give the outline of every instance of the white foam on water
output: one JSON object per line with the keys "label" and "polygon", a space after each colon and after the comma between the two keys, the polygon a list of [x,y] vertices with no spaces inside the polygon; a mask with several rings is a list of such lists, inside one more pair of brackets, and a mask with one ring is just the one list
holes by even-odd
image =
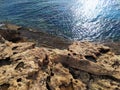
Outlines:
{"label": "white foam on water", "polygon": [[0,27],[2,27],[6,24],[0,24]]}

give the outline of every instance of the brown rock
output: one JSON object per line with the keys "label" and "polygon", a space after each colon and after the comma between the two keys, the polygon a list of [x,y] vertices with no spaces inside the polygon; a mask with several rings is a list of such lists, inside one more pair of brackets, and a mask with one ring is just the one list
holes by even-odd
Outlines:
{"label": "brown rock", "polygon": [[16,42],[24,40],[22,39],[24,38],[20,37],[20,33],[18,31],[14,30],[4,29],[0,29],[0,35],[5,39],[9,41]]}
{"label": "brown rock", "polygon": [[[4,40],[9,37],[11,33],[6,32],[6,34],[4,38],[4,34],[0,33],[1,34],[0,39],[0,90],[52,90],[102,90],[119,90],[120,88],[120,56],[113,53],[110,48],[102,45],[88,42],[75,42],[68,47],[68,50],[67,48],[62,50],[58,49],[54,49],[43,47],[36,47],[34,43],[30,42],[21,42],[15,43]],[[7,34],[8,36],[7,38],[6,36]]]}
{"label": "brown rock", "polygon": [[97,79],[99,78],[95,79],[94,81],[92,80],[90,81],[90,85],[89,89],[92,90],[120,90],[120,85],[119,87],[120,83],[115,81],[103,79]]}
{"label": "brown rock", "polygon": [[[63,65],[74,68],[85,71],[91,73],[92,73],[96,75],[106,75],[111,76],[115,78],[120,79],[119,75],[119,73],[120,75],[119,64],[120,59],[116,58],[119,57],[113,54],[115,53],[110,52],[110,49],[109,48],[102,45],[94,44],[87,42],[77,42],[76,44],[76,42],[71,45],[70,46],[68,50],[69,51],[61,50],[56,50],[55,48],[54,52],[56,53],[51,54],[52,56],[51,55],[51,60],[54,62],[61,62]],[[112,64],[113,65],[115,65],[115,67],[116,67],[116,66],[115,62],[119,63],[117,65],[117,67],[118,68],[113,68]],[[105,62],[108,62],[106,65]]]}
{"label": "brown rock", "polygon": [[56,64],[58,65],[53,66],[51,73],[51,77],[49,77],[49,79],[48,84],[51,90],[86,90],[86,87],[85,86],[81,81],[73,79],[72,75],[70,74],[68,69],[64,68],[61,64]]}
{"label": "brown rock", "polygon": [[[25,43],[12,43],[8,42],[3,44],[5,50],[1,50],[1,56],[0,74],[0,88],[3,90],[3,89],[12,90],[22,90],[20,89],[27,90],[48,90],[49,86],[52,90],[59,88],[59,90],[74,90],[72,89],[80,90],[81,88],[85,89],[85,85],[81,82],[80,81],[76,81],[69,72],[69,70],[64,68],[63,66],[59,64],[52,66],[52,62],[50,62],[48,57],[49,53],[49,52],[47,49],[43,48],[34,48],[34,44],[32,43],[27,42]],[[51,69],[52,69],[55,76],[51,76]],[[51,79],[49,82],[48,78],[51,77]],[[58,84],[53,81],[57,80]],[[63,76],[66,75],[66,77]],[[56,71],[58,70],[59,72]],[[53,86],[55,85],[56,87]],[[9,53],[10,52],[12,53]]]}

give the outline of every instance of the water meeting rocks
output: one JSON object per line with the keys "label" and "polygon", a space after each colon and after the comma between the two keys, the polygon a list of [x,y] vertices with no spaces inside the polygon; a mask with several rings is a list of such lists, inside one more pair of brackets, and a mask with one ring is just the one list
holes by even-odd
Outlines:
{"label": "water meeting rocks", "polygon": [[[12,41],[7,38],[5,38],[3,34],[0,34],[0,86],[0,90],[109,90],[119,90],[120,88],[120,55],[115,55],[111,50],[109,47],[94,43],[86,42],[74,42],[69,45],[65,48],[64,49],[56,48],[50,48],[41,46],[37,47],[34,42],[27,40],[29,41],[21,41],[21,40],[16,42]],[[10,34],[8,31],[6,35]]]}

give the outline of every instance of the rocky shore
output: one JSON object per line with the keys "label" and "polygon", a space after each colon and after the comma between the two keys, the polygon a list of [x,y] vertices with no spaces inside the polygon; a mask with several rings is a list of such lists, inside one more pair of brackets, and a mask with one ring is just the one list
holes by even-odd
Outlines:
{"label": "rocky shore", "polygon": [[37,32],[30,29],[25,28],[9,24],[5,24],[1,26],[0,33],[0,90],[120,90],[120,55],[118,51],[116,55],[113,51],[115,50],[101,44],[96,43],[84,42],[73,42],[47,34],[43,32]]}

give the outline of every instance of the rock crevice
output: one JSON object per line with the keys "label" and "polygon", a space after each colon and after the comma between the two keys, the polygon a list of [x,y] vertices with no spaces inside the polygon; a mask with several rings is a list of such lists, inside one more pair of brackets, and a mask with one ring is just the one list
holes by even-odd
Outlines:
{"label": "rock crevice", "polygon": [[[111,50],[109,47],[99,44],[87,42],[75,42],[67,44],[67,47],[63,49],[64,48],[52,48],[41,45],[36,45],[36,43],[28,39],[24,40],[22,39],[27,37],[21,37],[21,34],[15,33],[11,33],[11,27],[10,26],[10,31],[8,27],[3,29],[8,31],[10,32],[4,32],[0,30],[0,90],[120,90],[120,55],[115,55]],[[20,37],[21,39],[16,42],[15,42],[8,38],[13,34],[14,34],[12,38]],[[13,31],[12,32],[20,32],[18,31],[22,29],[20,26],[19,30]]]}

